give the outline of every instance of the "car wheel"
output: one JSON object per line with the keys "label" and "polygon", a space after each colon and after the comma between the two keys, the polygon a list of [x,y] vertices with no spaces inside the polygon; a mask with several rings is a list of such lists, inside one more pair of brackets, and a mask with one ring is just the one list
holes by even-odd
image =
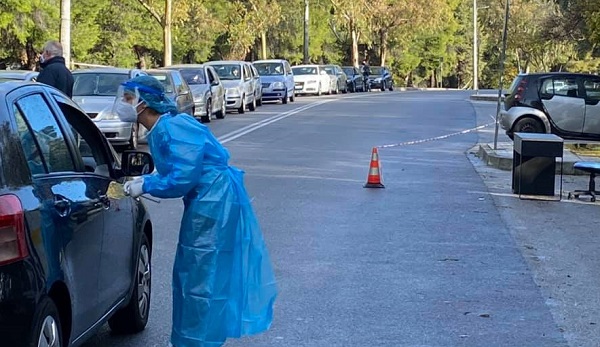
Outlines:
{"label": "car wheel", "polygon": [[292,94],[290,98],[290,102],[294,102],[295,100],[295,91],[292,91]]}
{"label": "car wheel", "polygon": [[201,122],[204,123],[210,123],[211,119],[212,111],[212,101],[209,99],[206,104],[206,115],[201,117]]}
{"label": "car wheel", "polygon": [[32,331],[30,335],[31,339],[27,346],[34,347],[62,347],[62,333],[60,320],[58,310],[51,298],[44,297],[39,304],[34,317]]}
{"label": "car wheel", "polygon": [[134,123],[132,126],[132,129],[130,138],[128,146],[129,149],[133,150],[137,149],[138,145],[138,128],[137,124]]}
{"label": "car wheel", "polygon": [[218,119],[222,119],[225,118],[226,112],[226,107],[225,100],[223,100],[221,108],[216,114],[216,118]]}
{"label": "car wheel", "polygon": [[317,95],[317,96],[321,96],[322,94],[322,90],[321,92],[322,87],[320,83],[319,85]]}
{"label": "car wheel", "polygon": [[282,99],[280,100],[282,100],[282,104],[287,104],[288,102],[288,96],[287,91],[286,93]]}
{"label": "car wheel", "polygon": [[252,102],[249,106],[249,110],[251,111],[255,111],[257,106],[257,101],[255,97]]}
{"label": "car wheel", "polygon": [[136,333],[145,329],[148,319],[150,306],[151,290],[151,251],[149,242],[145,234],[142,233],[137,263],[137,267],[134,282],[134,287],[131,298],[127,306],[116,312],[108,321],[111,330],[116,333]]}
{"label": "car wheel", "polygon": [[390,83],[389,87],[389,91],[393,91],[394,90],[393,83]]}
{"label": "car wheel", "polygon": [[540,121],[530,117],[526,117],[521,119],[514,125],[513,132],[536,133],[544,133],[544,128]]}
{"label": "car wheel", "polygon": [[258,98],[256,105],[258,106],[262,106],[263,104],[262,97],[262,93],[259,99]]}

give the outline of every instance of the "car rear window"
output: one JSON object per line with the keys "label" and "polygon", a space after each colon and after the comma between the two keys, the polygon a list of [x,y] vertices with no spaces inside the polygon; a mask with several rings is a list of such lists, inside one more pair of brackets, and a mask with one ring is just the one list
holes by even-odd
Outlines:
{"label": "car rear window", "polygon": [[524,79],[524,76],[517,76],[513,81],[510,86],[508,90],[508,93],[509,95],[514,93],[515,90],[517,85]]}
{"label": "car rear window", "polygon": [[317,75],[317,68],[315,67],[294,67],[292,68],[294,75]]}
{"label": "car rear window", "polygon": [[373,75],[383,75],[384,71],[383,72],[383,68],[379,67],[371,67],[370,70],[370,74]]}
{"label": "car rear window", "polygon": [[207,84],[206,77],[203,69],[181,69],[180,72],[185,81],[190,85],[198,85]]}
{"label": "car rear window", "polygon": [[284,67],[283,64],[276,62],[272,62],[268,63],[255,63],[254,65],[256,69],[257,69],[260,76],[279,75],[283,75],[284,71]]}
{"label": "car rear window", "polygon": [[74,79],[73,94],[75,96],[116,96],[120,84],[128,80],[129,76],[128,74],[108,73],[80,73],[72,75]]}
{"label": "car rear window", "polygon": [[163,86],[165,90],[165,93],[169,93],[169,94],[174,92],[173,84],[172,84],[171,80],[165,72],[165,74],[155,73],[151,73],[150,75],[157,79],[159,81],[160,81]]}

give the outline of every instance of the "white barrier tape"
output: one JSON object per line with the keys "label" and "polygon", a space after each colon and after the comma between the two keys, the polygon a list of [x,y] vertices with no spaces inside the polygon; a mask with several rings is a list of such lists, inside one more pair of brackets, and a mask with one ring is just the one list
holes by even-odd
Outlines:
{"label": "white barrier tape", "polygon": [[451,137],[468,133],[476,131],[495,124],[495,120],[494,122],[487,123],[474,128],[468,129],[453,133],[435,137],[420,140],[408,141],[399,143],[376,146],[378,148],[387,148],[404,146],[418,144],[428,142],[445,139]]}

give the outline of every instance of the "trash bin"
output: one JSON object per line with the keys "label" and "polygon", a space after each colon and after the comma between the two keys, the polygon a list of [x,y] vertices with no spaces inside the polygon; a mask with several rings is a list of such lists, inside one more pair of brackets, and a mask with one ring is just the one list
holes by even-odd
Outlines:
{"label": "trash bin", "polygon": [[[557,156],[561,159],[560,172],[561,191],[562,189],[562,169],[563,147],[564,142],[562,138],[553,134],[527,133],[514,133],[513,159],[512,176],[512,190],[514,194],[526,195],[555,196],[555,188],[556,160]],[[562,192],[558,192],[560,197]]]}

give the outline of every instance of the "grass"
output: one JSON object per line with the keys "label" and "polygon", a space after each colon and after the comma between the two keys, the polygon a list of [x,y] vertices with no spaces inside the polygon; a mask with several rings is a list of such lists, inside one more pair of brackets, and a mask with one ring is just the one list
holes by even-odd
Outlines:
{"label": "grass", "polygon": [[583,156],[596,157],[600,157],[600,144],[566,144],[565,147],[571,151],[573,153],[577,155]]}

